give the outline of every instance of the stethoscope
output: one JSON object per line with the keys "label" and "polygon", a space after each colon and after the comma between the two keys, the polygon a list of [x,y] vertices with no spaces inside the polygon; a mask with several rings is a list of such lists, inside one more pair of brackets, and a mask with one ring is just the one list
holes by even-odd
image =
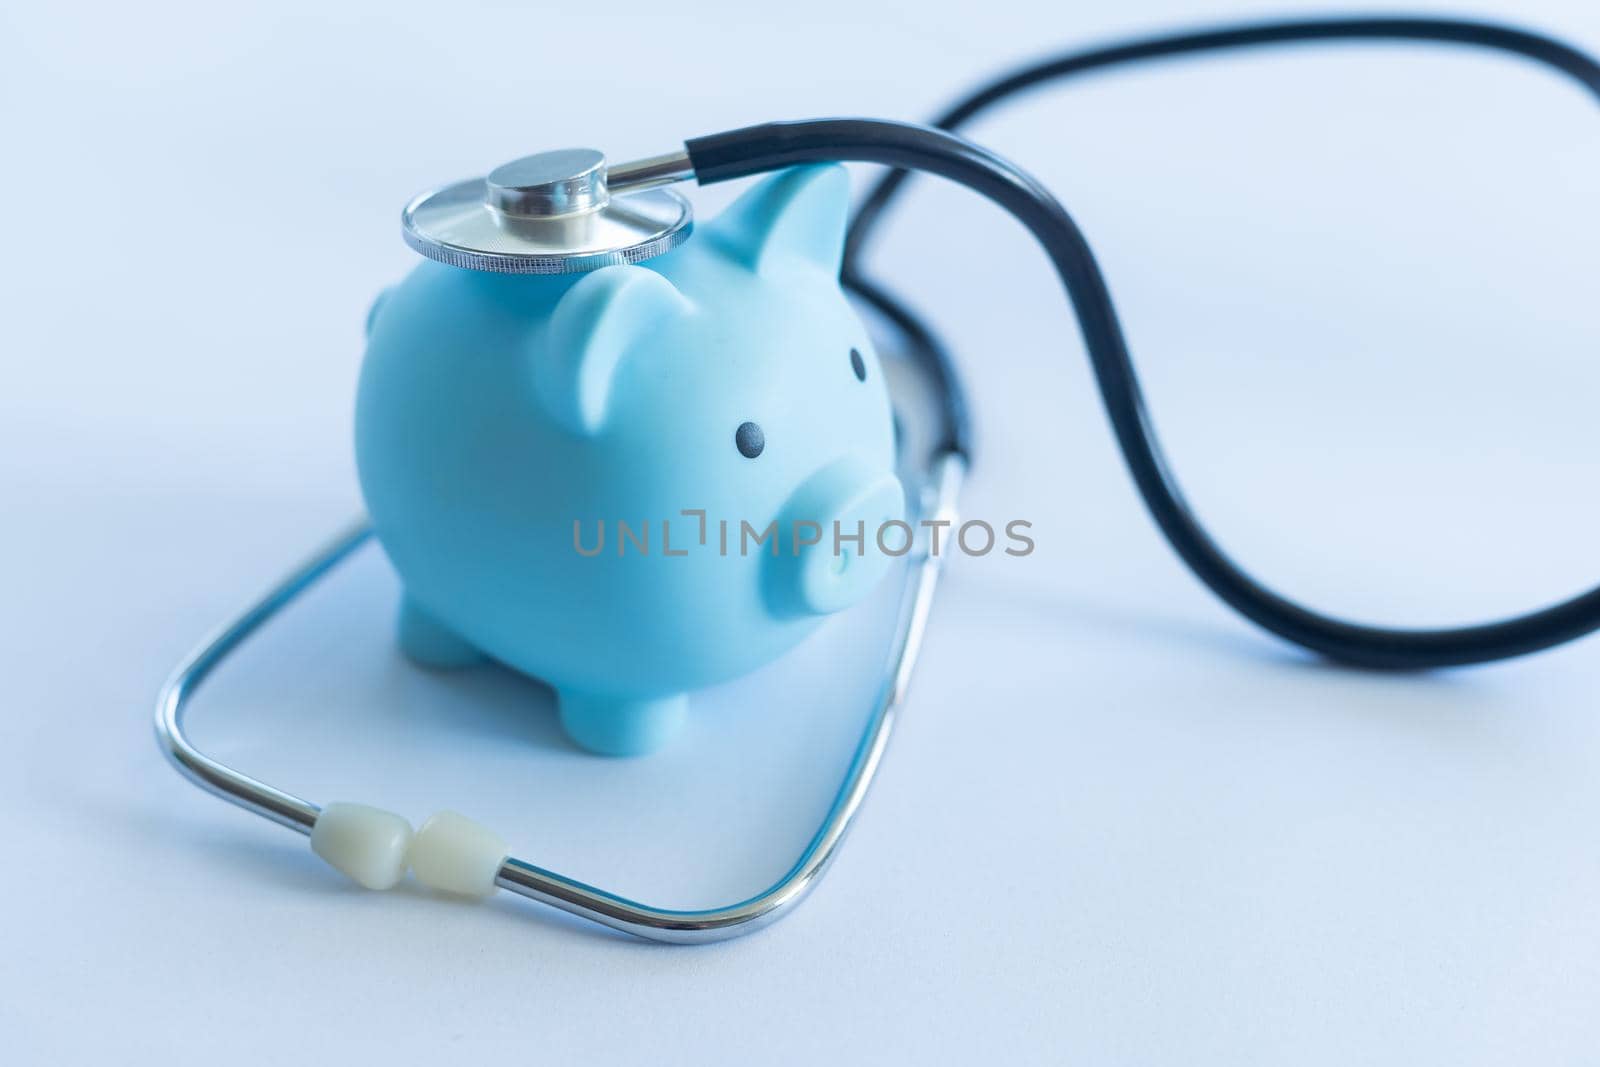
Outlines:
{"label": "stethoscope", "polygon": [[[840,279],[897,337],[906,361],[936,397],[935,432],[917,457],[902,454],[914,509],[923,520],[953,520],[972,452],[971,429],[954,364],[933,330],[901,301],[860,274],[858,263],[870,235],[913,171],[944,177],[989,199],[1022,223],[1045,250],[1072,302],[1110,422],[1135,484],[1162,533],[1195,575],[1224,601],[1262,628],[1337,662],[1369,668],[1410,670],[1488,662],[1557,646],[1600,628],[1600,587],[1535,612],[1495,622],[1449,629],[1388,629],[1347,622],[1309,609],[1261,585],[1225,554],[1188,507],[1159,449],[1105,279],[1082,233],[1045,187],[1004,159],[954,134],[969,121],[1011,96],[1074,75],[1143,60],[1278,44],[1329,41],[1411,41],[1462,44],[1522,56],[1565,73],[1600,98],[1600,62],[1548,36],[1476,22],[1426,18],[1370,18],[1275,22],[1148,38],[1045,60],[983,85],[928,126],[864,119],[830,119],[772,123],[691,139],[678,152],[608,167],[581,153],[559,152],[528,158],[536,176],[517,187],[531,214],[599,194],[615,205],[603,226],[574,243],[556,228],[533,225],[518,242],[474,231],[463,208],[483,196],[483,180],[451,186],[411,202],[401,220],[406,242],[426,256],[470,269],[535,273],[585,271],[609,263],[636,263],[668,250],[689,234],[683,201],[663,187],[691,180],[705,186],[813,162],[863,162],[890,166],[853,217]],[[411,862],[418,879],[437,888],[473,894],[505,889],[616,929],[661,942],[698,943],[740,936],[784,916],[820,879],[857,814],[879,766],[908,687],[930,613],[942,558],[923,547],[912,554],[881,690],[831,807],[803,852],[782,879],[751,898],[722,907],[689,911],[651,907],[515,858],[493,832],[446,811],[422,826]],[[396,832],[398,816],[350,805],[322,807],[243,774],[196,749],[183,730],[185,710],[200,683],[265,623],[344,561],[372,535],[365,519],[348,529],[189,655],[161,690],[155,719],[160,746],[181,773],[221,798],[314,839],[336,807],[342,809],[338,832],[372,837]]]}

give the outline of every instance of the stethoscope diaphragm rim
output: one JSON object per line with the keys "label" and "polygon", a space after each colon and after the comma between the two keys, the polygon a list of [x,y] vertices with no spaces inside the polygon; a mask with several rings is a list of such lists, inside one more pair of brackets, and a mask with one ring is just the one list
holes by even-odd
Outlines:
{"label": "stethoscope diaphragm rim", "polygon": [[582,273],[613,265],[638,263],[660,256],[682,244],[694,229],[690,202],[672,189],[656,188],[613,197],[599,209],[537,219],[508,218],[490,206],[488,179],[477,178],[451,184],[416,196],[402,211],[402,234],[407,244],[425,257],[456,267],[493,273],[547,275]]}

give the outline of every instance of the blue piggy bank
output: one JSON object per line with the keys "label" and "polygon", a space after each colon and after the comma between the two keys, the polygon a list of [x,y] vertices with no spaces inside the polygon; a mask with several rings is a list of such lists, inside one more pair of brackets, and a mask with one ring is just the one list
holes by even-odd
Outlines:
{"label": "blue piggy bank", "polygon": [[617,756],[653,750],[683,721],[689,692],[745,673],[793,648],[827,616],[863,598],[910,542],[903,489],[894,474],[894,437],[887,385],[864,329],[837,284],[849,192],[846,173],[831,164],[773,174],[677,248],[643,265],[612,266],[581,275],[505,275],[424,262],[373,307],[357,402],[356,443],[360,482],[378,538],[402,579],[399,645],[414,661],[441,669],[492,658],[554,686],[564,729],[584,749]]}

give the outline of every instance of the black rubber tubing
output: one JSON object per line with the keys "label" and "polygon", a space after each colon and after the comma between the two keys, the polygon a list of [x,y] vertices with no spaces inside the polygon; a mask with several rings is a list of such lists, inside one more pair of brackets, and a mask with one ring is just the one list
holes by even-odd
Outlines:
{"label": "black rubber tubing", "polygon": [[[922,171],[958,183],[997,204],[1030,231],[1052,261],[1073,306],[1109,420],[1134,481],[1156,523],[1180,557],[1217,596],[1262,628],[1335,661],[1372,668],[1419,669],[1487,662],[1537,651],[1573,640],[1600,627],[1600,587],[1541,610],[1493,623],[1442,629],[1393,629],[1348,622],[1310,610],[1262,586],[1227,556],[1194,515],[1163,458],[1103,275],[1079,228],[1046,188],[1003,158],[944,130],[904,123],[862,119],[827,119],[764,124],[686,141],[698,182],[707,185],[801,164],[833,161],[881,164],[897,169],[871,195],[855,223],[843,273],[850,277],[864,237],[906,172]],[[1570,74],[1600,98],[1600,64],[1564,44],[1539,35],[1483,23],[1409,18],[1320,20],[1253,25],[1134,42],[1038,64],[974,94],[944,117],[954,125],[1006,95],[1063,75],[1134,60],[1275,43],[1338,40],[1408,40],[1469,44],[1524,56]]]}

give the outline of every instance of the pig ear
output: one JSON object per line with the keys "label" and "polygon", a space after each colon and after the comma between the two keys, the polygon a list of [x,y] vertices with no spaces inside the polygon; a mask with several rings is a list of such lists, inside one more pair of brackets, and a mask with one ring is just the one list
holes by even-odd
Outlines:
{"label": "pig ear", "polygon": [[602,268],[584,277],[560,299],[549,322],[548,345],[534,368],[534,386],[552,417],[574,433],[593,434],[604,422],[613,380],[623,357],[641,338],[647,336],[662,322],[690,311],[690,303],[665,277],[649,269],[627,264]]}
{"label": "pig ear", "polygon": [[820,267],[837,276],[841,263],[848,211],[849,183],[847,171],[838,163],[789,168],[770,177],[753,187],[709,225],[714,242],[752,270],[767,274],[798,262]]}

